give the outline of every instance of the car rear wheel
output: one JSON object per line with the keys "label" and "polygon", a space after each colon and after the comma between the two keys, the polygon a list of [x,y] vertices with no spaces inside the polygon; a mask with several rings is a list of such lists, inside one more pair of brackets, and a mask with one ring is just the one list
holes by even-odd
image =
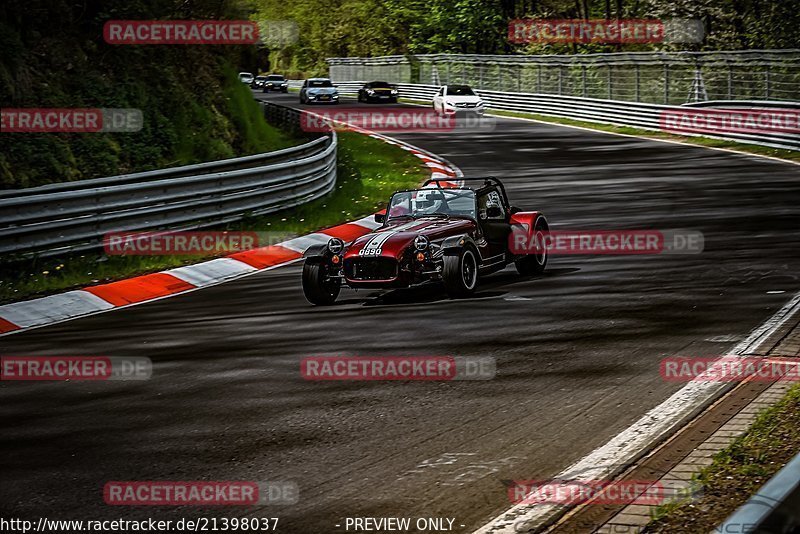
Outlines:
{"label": "car rear wheel", "polygon": [[538,250],[515,261],[515,266],[519,274],[523,276],[532,276],[540,274],[544,272],[547,264],[548,257],[545,238],[548,229],[546,224],[543,220],[539,219],[536,223],[534,231],[534,242]]}
{"label": "car rear wheel", "polygon": [[464,247],[458,255],[446,255],[443,259],[443,265],[442,278],[446,291],[451,298],[462,298],[471,296],[475,291],[477,287],[478,277],[478,268],[477,257],[471,248]]}
{"label": "car rear wheel", "polygon": [[303,267],[302,280],[303,291],[306,298],[311,304],[318,305],[329,305],[334,303],[340,292],[341,284],[338,280],[332,280],[326,277],[326,270],[322,264],[318,263],[310,263],[306,262]]}

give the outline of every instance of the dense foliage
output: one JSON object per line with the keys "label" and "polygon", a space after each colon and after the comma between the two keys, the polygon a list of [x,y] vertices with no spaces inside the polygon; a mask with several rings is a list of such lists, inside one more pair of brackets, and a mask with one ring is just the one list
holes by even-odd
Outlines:
{"label": "dense foliage", "polygon": [[236,80],[237,67],[255,53],[253,47],[229,46],[111,46],[103,41],[103,24],[110,19],[204,19],[215,18],[246,19],[248,15],[223,1],[183,0],[7,0],[0,4],[0,104],[4,108],[139,108],[144,114],[144,129],[136,133],[37,134],[23,133],[2,133],[3,149],[0,155],[0,188],[15,188],[144,170],[185,163],[218,159],[283,146],[289,141],[262,120],[248,89]]}
{"label": "dense foliage", "polygon": [[292,20],[299,25],[299,39],[294,44],[273,49],[269,55],[274,68],[300,73],[323,73],[326,69],[325,58],[330,57],[433,53],[577,53],[611,51],[659,49],[669,45],[512,45],[507,42],[508,20],[518,18],[580,19],[644,18],[697,18],[703,21],[708,36],[702,44],[678,47],[691,50],[720,50],[780,48],[797,48],[800,44],[800,11],[796,1],[786,0],[380,0],[252,0],[259,20]]}

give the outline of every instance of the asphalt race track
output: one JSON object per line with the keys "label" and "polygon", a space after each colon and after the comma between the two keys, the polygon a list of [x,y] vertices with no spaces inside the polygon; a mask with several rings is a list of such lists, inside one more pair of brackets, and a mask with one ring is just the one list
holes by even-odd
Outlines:
{"label": "asphalt race track", "polygon": [[[695,255],[551,257],[546,276],[524,280],[511,268],[483,280],[476,298],[451,302],[436,286],[379,293],[343,291],[336,307],[311,307],[302,296],[299,263],[183,295],[0,338],[0,353],[8,355],[74,355],[147,356],[154,362],[153,378],[147,382],[0,383],[2,515],[25,518],[93,519],[233,516],[280,517],[279,533],[344,533],[344,517],[455,517],[454,532],[470,532],[510,506],[503,479],[546,479],[598,447],[683,386],[660,379],[658,361],[667,356],[709,356],[722,354],[781,307],[800,287],[800,167],[760,158],[520,120],[498,119],[494,132],[396,134],[400,138],[446,158],[470,176],[493,175],[503,179],[514,205],[544,211],[554,229],[692,229],[705,234],[705,252]],[[104,505],[101,488],[111,480],[293,480],[302,491],[298,505],[255,509],[123,508]],[[327,354],[493,356],[497,362],[497,379],[483,382],[307,382],[300,377],[299,362],[305,356]],[[297,94],[269,94],[266,100],[297,105]]]}

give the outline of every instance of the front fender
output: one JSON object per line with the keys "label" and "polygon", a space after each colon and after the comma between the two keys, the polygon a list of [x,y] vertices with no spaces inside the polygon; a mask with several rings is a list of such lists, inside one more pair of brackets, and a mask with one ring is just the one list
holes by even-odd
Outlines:
{"label": "front fender", "polygon": [[464,247],[470,245],[477,251],[478,248],[473,239],[467,234],[463,234],[461,235],[451,236],[443,240],[441,247],[443,254],[448,255],[459,254]]}
{"label": "front fender", "polygon": [[317,244],[309,247],[303,254],[306,263],[320,263],[327,260],[330,255],[328,251],[327,244]]}

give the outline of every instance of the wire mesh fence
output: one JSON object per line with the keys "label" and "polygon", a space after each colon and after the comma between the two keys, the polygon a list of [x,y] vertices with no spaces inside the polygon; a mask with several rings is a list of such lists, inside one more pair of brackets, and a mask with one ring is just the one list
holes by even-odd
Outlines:
{"label": "wire mesh fence", "polygon": [[330,77],[336,81],[359,80],[383,80],[394,83],[416,83],[436,85],[462,83],[484,90],[521,92],[664,104],[678,104],[708,100],[800,100],[800,49],[783,50],[754,50],[719,52],[648,52],[569,55],[508,56],[432,54],[411,56],[388,56],[369,58],[328,58]]}

